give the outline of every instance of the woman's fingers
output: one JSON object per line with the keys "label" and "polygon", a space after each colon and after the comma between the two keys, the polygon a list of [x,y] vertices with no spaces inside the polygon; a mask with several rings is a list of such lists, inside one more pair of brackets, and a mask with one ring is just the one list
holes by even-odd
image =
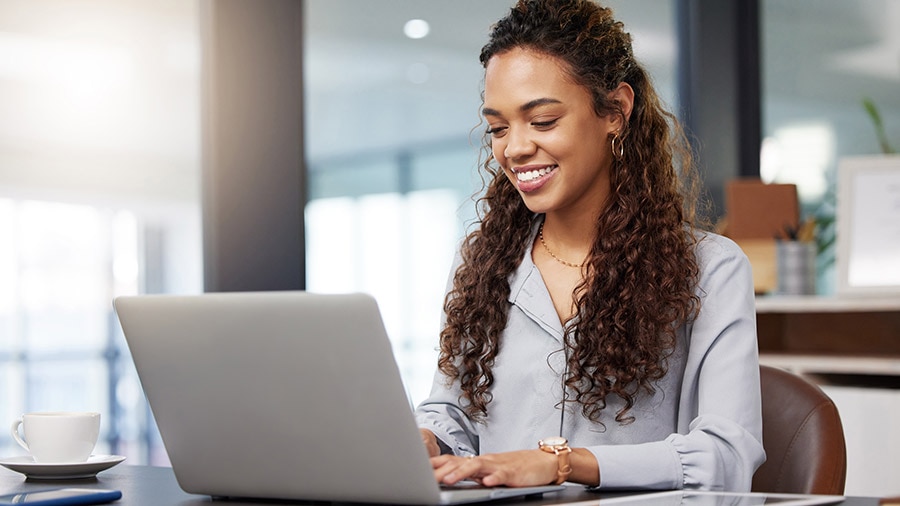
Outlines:
{"label": "woman's fingers", "polygon": [[451,485],[463,480],[469,479],[478,481],[482,463],[479,459],[472,457],[459,457],[451,455],[444,455],[430,459],[431,460],[437,482]]}
{"label": "woman's fingers", "polygon": [[447,484],[454,484],[463,480],[473,480],[488,486],[526,486],[543,485],[553,482],[556,477],[556,457],[539,450],[527,450],[495,454],[489,454],[476,457],[461,457],[445,455],[431,459],[437,482]]}

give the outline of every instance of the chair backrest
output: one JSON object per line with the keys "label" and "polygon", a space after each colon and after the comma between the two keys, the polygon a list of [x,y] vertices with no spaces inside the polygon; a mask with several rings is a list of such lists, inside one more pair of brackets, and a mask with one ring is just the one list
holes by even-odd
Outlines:
{"label": "chair backrest", "polygon": [[760,366],[763,429],[763,444],[768,459],[755,473],[752,484],[752,491],[769,492],[817,494],[843,494],[846,474],[846,449],[843,429],[839,413],[834,403],[819,387],[792,373],[768,366]]}

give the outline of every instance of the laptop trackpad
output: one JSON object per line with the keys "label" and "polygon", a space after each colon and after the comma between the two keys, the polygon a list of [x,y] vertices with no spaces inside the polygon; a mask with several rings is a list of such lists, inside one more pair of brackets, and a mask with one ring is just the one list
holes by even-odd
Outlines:
{"label": "laptop trackpad", "polygon": [[497,500],[515,497],[521,497],[533,495],[539,495],[564,489],[565,485],[552,485],[529,487],[485,487],[469,481],[455,485],[441,487],[441,504],[461,504]]}

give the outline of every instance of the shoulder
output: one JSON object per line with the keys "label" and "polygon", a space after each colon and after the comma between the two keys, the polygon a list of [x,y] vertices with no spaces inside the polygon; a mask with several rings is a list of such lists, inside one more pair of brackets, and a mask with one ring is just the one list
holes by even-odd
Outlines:
{"label": "shoulder", "polygon": [[717,234],[709,232],[698,231],[694,233],[696,241],[695,246],[695,253],[699,270],[699,284],[706,292],[716,285],[737,283],[743,290],[744,283],[752,287],[752,270],[748,258],[740,247],[733,240]]}
{"label": "shoulder", "polygon": [[695,253],[702,270],[704,266],[721,262],[746,262],[747,258],[742,249],[732,240],[726,237],[710,232],[702,231],[694,231],[695,245]]}

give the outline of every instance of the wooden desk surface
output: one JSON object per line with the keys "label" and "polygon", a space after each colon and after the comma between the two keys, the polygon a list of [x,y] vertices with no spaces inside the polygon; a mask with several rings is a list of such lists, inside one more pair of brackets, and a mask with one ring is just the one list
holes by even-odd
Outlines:
{"label": "wooden desk surface", "polygon": [[[42,480],[26,480],[24,476],[4,468],[0,468],[0,495],[53,488],[72,487],[118,489],[124,494],[121,500],[110,504],[125,506],[162,506],[173,505],[186,506],[207,504],[214,502],[224,505],[245,505],[268,506],[275,504],[287,504],[286,502],[222,501],[214,501],[208,496],[188,494],[182,491],[178,485],[171,468],[164,467],[136,466],[122,464],[99,474],[93,479],[48,481]],[[503,506],[521,505],[534,506],[555,505],[575,502],[594,501],[599,505],[604,497],[611,497],[617,494],[587,492],[582,486],[570,486],[564,491],[546,495],[542,498],[529,499],[521,501],[511,500],[494,503]],[[850,497],[841,506],[878,506],[879,500],[875,498]],[[299,502],[298,504],[323,504]]]}

